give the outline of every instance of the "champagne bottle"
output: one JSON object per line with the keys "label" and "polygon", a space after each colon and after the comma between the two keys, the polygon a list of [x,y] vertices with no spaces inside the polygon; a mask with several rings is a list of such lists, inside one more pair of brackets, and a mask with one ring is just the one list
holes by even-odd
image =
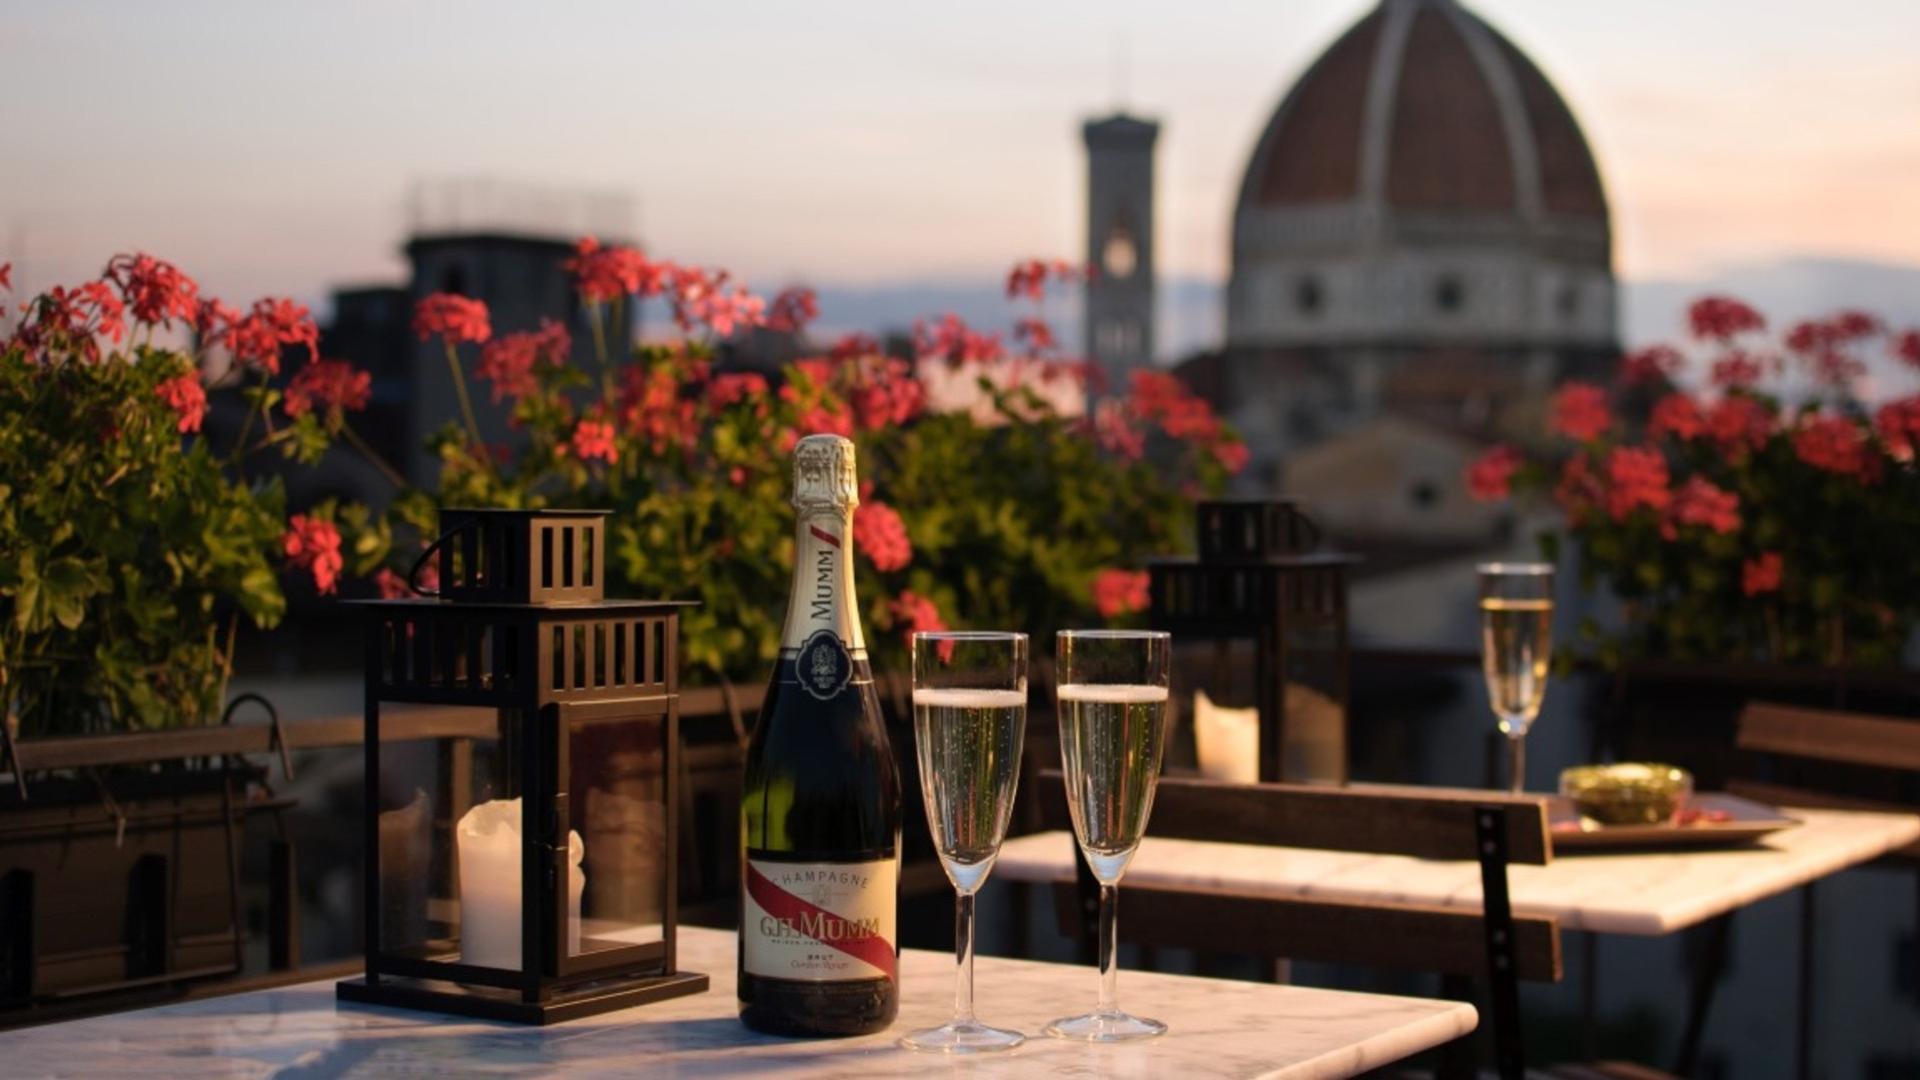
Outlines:
{"label": "champagne bottle", "polygon": [[742,898],[738,980],[741,1020],[751,1028],[780,1035],[835,1036],[874,1032],[892,1023],[898,1004],[896,921],[900,846],[899,780],[872,680],[855,600],[851,518],[858,501],[853,443],[832,434],[802,438],[793,453],[796,560],[780,657],[748,745],[744,771],[742,815]]}

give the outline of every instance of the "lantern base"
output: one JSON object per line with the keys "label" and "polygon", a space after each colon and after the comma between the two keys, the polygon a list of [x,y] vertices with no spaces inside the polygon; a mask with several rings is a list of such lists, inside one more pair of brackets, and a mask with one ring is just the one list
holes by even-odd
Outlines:
{"label": "lantern base", "polygon": [[371,984],[363,976],[336,983],[338,1001],[462,1015],[486,1019],[537,1025],[552,1024],[708,991],[710,982],[706,974],[677,972],[666,975],[606,981],[557,991],[545,1002],[525,1002],[516,991],[481,988],[443,981],[387,976]]}

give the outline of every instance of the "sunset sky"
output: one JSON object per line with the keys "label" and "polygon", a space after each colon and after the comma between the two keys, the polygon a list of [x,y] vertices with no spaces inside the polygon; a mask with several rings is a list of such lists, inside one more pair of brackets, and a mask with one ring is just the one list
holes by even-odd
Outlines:
{"label": "sunset sky", "polygon": [[[629,193],[645,244],[657,255],[737,268],[756,286],[990,277],[1017,255],[1073,253],[1080,244],[1081,117],[1123,101],[1166,122],[1160,150],[1163,272],[1223,278],[1231,198],[1256,133],[1301,67],[1370,5],[1364,0],[1166,4],[1098,2],[607,4],[532,5],[469,2],[457,4],[4,4],[0,43],[0,251],[29,288],[94,272],[114,250],[145,248],[172,258],[222,292],[320,297],[330,282],[397,277],[407,185],[417,177],[477,175]],[[1617,0],[1604,4],[1484,0],[1472,6],[1534,57],[1566,95],[1593,143],[1614,204],[1621,275],[1634,280],[1699,276],[1730,264],[1812,254],[1920,264],[1920,5],[1907,0]]]}

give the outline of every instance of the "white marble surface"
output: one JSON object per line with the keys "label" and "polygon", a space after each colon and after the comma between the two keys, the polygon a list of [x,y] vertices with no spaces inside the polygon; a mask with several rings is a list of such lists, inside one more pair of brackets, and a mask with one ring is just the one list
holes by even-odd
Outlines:
{"label": "white marble surface", "polygon": [[819,1077],[1264,1077],[1310,1080],[1352,1076],[1466,1034],[1477,1023],[1474,1008],[1462,1003],[1122,971],[1119,986],[1121,1005],[1168,1022],[1170,1034],[1150,1042],[1106,1048],[1065,1043],[1036,1034],[1048,1020],[1092,1005],[1097,981],[1092,969],[982,957],[975,982],[983,1020],[1029,1032],[1027,1045],[985,1059],[949,1059],[900,1049],[894,1044],[901,1032],[942,1022],[952,1001],[952,958],[910,950],[902,955],[903,1000],[900,1019],[889,1032],[856,1039],[825,1041],[782,1040],[749,1032],[736,1019],[733,934],[689,927],[681,932],[682,967],[711,974],[710,993],[540,1029],[337,1003],[327,981],[0,1033],[0,1074],[7,1077],[278,1078],[293,1080],[340,1077],[740,1077],[770,1075],[797,1080]]}
{"label": "white marble surface", "polygon": [[[1562,928],[1637,935],[1663,935],[1855,865],[1920,838],[1920,816],[1787,808],[1802,824],[1745,847],[1678,849],[1660,852],[1561,855],[1545,866],[1510,866],[1509,880],[1515,913],[1557,916]],[[1478,864],[1352,853],[1160,839],[1153,838],[1149,832],[1122,881],[1122,898],[1128,883],[1230,889],[1281,896],[1350,901],[1399,902],[1477,908],[1481,897]],[[1072,879],[1074,847],[1069,833],[1051,832],[1011,839],[1004,847],[995,868],[996,880],[1059,881]]]}

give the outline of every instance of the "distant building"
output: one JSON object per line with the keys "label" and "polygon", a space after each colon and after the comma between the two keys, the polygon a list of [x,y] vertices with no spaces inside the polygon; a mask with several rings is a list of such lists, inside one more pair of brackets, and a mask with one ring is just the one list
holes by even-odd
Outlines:
{"label": "distant building", "polygon": [[1082,127],[1088,162],[1086,264],[1095,271],[1085,291],[1085,341],[1088,354],[1105,366],[1113,385],[1123,385],[1126,371],[1152,363],[1155,347],[1154,148],[1160,125],[1122,113],[1088,122]]}
{"label": "distant building", "polygon": [[1256,463],[1273,463],[1292,448],[1366,422],[1384,410],[1477,438],[1495,433],[1510,410],[1569,374],[1601,367],[1617,355],[1615,296],[1608,203],[1594,160],[1573,114],[1540,70],[1508,40],[1454,0],[1384,0],[1321,54],[1287,93],[1254,146],[1233,214],[1226,348],[1207,361],[1218,402],[1251,438]]}

